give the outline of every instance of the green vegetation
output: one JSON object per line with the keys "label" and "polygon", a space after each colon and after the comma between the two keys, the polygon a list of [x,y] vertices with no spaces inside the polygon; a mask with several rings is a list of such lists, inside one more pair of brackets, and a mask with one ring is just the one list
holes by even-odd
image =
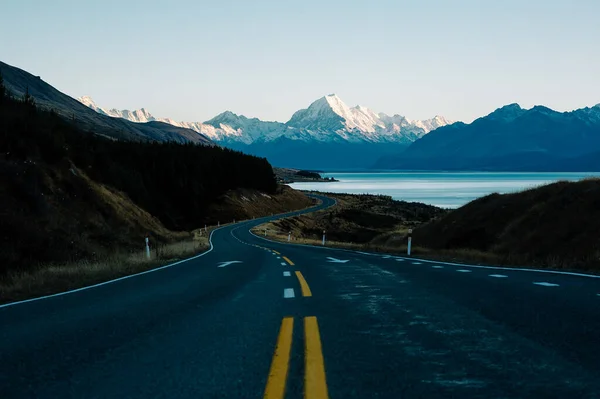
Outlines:
{"label": "green vegetation", "polygon": [[309,178],[316,179],[320,179],[322,178],[320,174],[315,172],[304,170],[300,170],[296,172],[296,175]]}
{"label": "green vegetation", "polygon": [[113,141],[90,133],[50,112],[36,108],[34,99],[27,95],[21,99],[7,98],[5,90],[0,102],[0,276],[9,271],[30,271],[42,263],[87,261],[93,263],[117,253],[126,253],[140,248],[144,236],[150,233],[153,246],[189,239],[190,233],[176,233],[172,230],[187,230],[229,219],[231,210],[222,209],[219,215],[210,208],[232,189],[245,188],[276,195],[277,187],[271,166],[266,160],[217,147],[186,144]]}
{"label": "green vegetation", "polygon": [[2,75],[0,72],[0,102],[2,102],[7,95],[7,91],[5,86],[4,84],[4,80]]}

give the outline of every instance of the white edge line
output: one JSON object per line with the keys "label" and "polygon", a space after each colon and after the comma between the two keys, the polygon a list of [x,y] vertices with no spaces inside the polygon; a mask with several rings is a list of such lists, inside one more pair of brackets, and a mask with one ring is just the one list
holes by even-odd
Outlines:
{"label": "white edge line", "polygon": [[[233,224],[225,224],[211,231],[209,238],[210,248],[206,251],[198,255],[156,268],[149,270],[125,276],[99,283],[53,294],[8,303],[0,305],[0,309],[21,304],[32,302],[55,297],[66,295],[106,285],[131,278],[165,269],[203,256],[211,252],[214,248],[212,241],[213,233],[218,230],[228,227],[236,226],[236,228],[231,231],[233,238],[233,231],[251,221],[243,221]],[[319,205],[302,210],[270,216],[258,219],[255,221],[260,221],[264,220],[269,221],[274,217],[280,216],[280,218],[290,217],[305,213],[312,208],[318,208]],[[313,212],[320,209],[314,209],[310,212]],[[335,199],[334,204],[338,202]],[[278,220],[276,218],[272,220]]]}
{"label": "white edge line", "polygon": [[0,305],[0,308],[8,307],[49,298],[61,296],[78,292],[106,285],[131,278],[165,269],[203,256],[211,252],[214,248],[212,241],[213,232],[229,226],[222,226],[213,230],[212,229],[209,239],[210,249],[202,253],[186,259],[178,261],[177,262],[149,270],[103,282],[92,285],[57,293],[23,300]]}
{"label": "white edge line", "polygon": [[[438,261],[418,258],[409,258],[400,256],[396,256],[400,259],[409,260],[415,260],[428,263],[475,268],[498,270],[506,270],[526,272],[548,273],[551,274],[568,275],[591,278],[600,279],[600,275],[595,275],[573,272],[558,271],[541,269],[521,268],[494,266],[473,265]],[[262,237],[253,233],[250,228],[249,233],[259,239],[282,245],[299,246],[309,247],[324,250],[347,252],[362,254],[364,255],[369,253],[359,251],[340,248],[336,248],[312,245],[308,244],[296,244],[281,242]],[[371,253],[368,255],[375,256],[381,255],[376,253]]]}

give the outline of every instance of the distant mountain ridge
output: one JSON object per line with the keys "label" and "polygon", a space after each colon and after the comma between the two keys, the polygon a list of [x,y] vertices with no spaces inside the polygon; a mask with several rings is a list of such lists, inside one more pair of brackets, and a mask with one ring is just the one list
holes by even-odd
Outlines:
{"label": "distant mountain ridge", "polygon": [[205,134],[215,141],[238,141],[248,144],[258,141],[270,141],[285,137],[305,140],[330,141],[343,140],[354,142],[411,142],[438,127],[453,123],[440,115],[431,119],[413,121],[399,115],[389,116],[383,113],[378,114],[368,108],[360,106],[350,108],[334,93],[314,101],[308,108],[297,111],[287,123],[265,121],[236,114],[230,111],[226,111],[205,122],[177,122],[170,118],[156,118],[144,108],[132,111],[128,110],[107,109],[100,107],[88,95],[77,99],[83,104],[104,115],[126,119],[138,123],[157,121],[168,123],[176,126],[189,128]]}
{"label": "distant mountain ridge", "polygon": [[95,112],[75,99],[61,92],[41,79],[41,78],[19,68],[0,62],[0,72],[3,77],[5,85],[11,94],[18,97],[23,96],[27,89],[33,97],[37,105],[45,109],[52,110],[64,118],[76,120],[79,127],[89,132],[104,136],[118,139],[142,141],[160,141],[191,142],[206,145],[215,145],[208,138],[194,130],[148,119],[145,123],[133,123],[128,120],[109,117],[105,112]]}
{"label": "distant mountain ridge", "polygon": [[178,122],[168,118],[156,118],[144,108],[132,111],[100,108],[89,96],[80,97],[79,101],[99,113],[136,122],[158,121],[194,130],[222,145],[256,155],[267,157],[272,163],[282,166],[304,168],[343,167],[368,167],[383,154],[403,149],[408,145],[436,128],[453,123],[440,115],[428,120],[411,120],[399,115],[389,116],[361,106],[349,107],[335,94],[331,94],[314,101],[308,108],[297,111],[287,123],[266,121],[255,118],[249,118],[226,111],[205,122]]}
{"label": "distant mountain ridge", "polygon": [[600,104],[568,112],[558,112],[543,106],[535,106],[530,109],[523,109],[517,104],[510,104],[497,109],[488,115],[474,121],[470,124],[458,123],[437,129],[414,143],[403,152],[383,157],[375,164],[375,168],[388,169],[437,170],[571,171],[600,171]]}

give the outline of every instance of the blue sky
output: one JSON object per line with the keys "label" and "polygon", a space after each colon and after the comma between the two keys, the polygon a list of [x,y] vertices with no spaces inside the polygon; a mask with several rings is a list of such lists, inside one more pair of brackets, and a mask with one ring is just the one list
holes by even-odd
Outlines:
{"label": "blue sky", "polygon": [[156,1],[6,0],[0,15],[0,60],[32,72],[71,96],[91,95],[102,107],[134,109],[144,107],[157,116],[189,121],[204,121],[225,110],[267,120],[287,121],[294,112],[326,94],[335,93],[351,106],[360,104],[378,111],[420,119],[439,114],[451,119],[469,121],[515,101],[527,108],[539,103],[563,111],[600,103],[600,0],[544,1],[537,0],[519,1],[458,0],[384,1],[261,1]]}

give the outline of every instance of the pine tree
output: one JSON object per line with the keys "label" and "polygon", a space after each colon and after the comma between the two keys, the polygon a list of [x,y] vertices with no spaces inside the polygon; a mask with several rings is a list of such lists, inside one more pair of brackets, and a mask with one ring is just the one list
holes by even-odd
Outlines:
{"label": "pine tree", "polygon": [[2,74],[0,72],[0,101],[1,101],[6,97],[7,91],[5,85],[4,87],[4,82]]}
{"label": "pine tree", "polygon": [[29,90],[27,85],[26,90],[26,91],[23,97],[23,102],[28,106],[33,109],[36,107],[34,98],[30,95]]}

